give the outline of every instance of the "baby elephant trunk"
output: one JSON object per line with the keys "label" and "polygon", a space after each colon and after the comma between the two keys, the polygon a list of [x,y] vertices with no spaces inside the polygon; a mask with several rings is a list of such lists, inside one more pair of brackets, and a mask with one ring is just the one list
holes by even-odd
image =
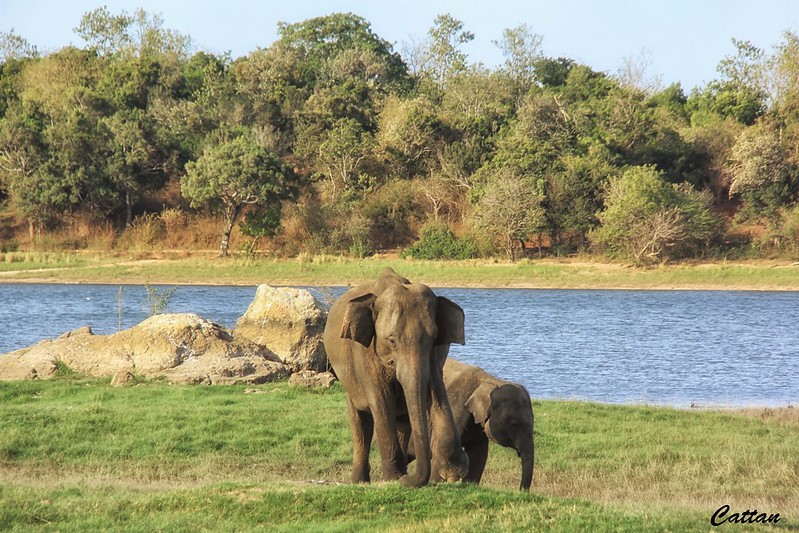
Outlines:
{"label": "baby elephant trunk", "polygon": [[532,434],[522,446],[516,448],[521,460],[522,468],[520,490],[529,491],[533,480],[534,458],[534,447]]}

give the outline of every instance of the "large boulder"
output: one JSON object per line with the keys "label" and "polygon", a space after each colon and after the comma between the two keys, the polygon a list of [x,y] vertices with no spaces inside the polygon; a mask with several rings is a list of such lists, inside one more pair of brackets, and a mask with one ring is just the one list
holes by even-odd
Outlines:
{"label": "large boulder", "polygon": [[235,336],[245,338],[265,347],[277,354],[281,361],[294,371],[307,370],[322,372],[327,370],[328,365],[323,343],[323,334],[329,306],[307,290],[292,288],[275,288],[265,284],[258,286],[255,297],[244,314],[237,322],[234,332]]}
{"label": "large boulder", "polygon": [[220,326],[193,313],[154,315],[135,327],[110,335],[96,335],[87,327],[67,333],[56,339],[43,341],[31,347],[0,356],[0,379],[46,379],[56,374],[58,362],[75,371],[96,376],[113,376],[126,372],[148,377],[163,377],[173,382],[219,384],[244,383],[261,383],[288,376],[291,372],[275,355],[263,346],[244,339],[234,338],[231,333]]}

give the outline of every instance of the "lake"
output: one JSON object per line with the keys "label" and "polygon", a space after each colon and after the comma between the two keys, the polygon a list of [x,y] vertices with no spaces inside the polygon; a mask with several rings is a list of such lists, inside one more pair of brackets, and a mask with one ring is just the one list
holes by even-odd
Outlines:
{"label": "lake", "polygon": [[[452,346],[450,356],[482,367],[497,376],[523,384],[535,399],[573,399],[618,403],[711,407],[782,406],[799,404],[799,292],[543,290],[513,289],[436,289],[436,293],[448,297],[463,307],[466,317],[466,346]],[[31,285],[0,285],[0,353],[12,351],[88,324],[98,334],[108,334],[137,324],[147,316],[145,288],[138,286],[120,286],[35,284]],[[194,312],[232,329],[255,295],[255,286],[179,286],[171,299],[167,312]],[[321,297],[338,297],[345,288],[323,289]]]}

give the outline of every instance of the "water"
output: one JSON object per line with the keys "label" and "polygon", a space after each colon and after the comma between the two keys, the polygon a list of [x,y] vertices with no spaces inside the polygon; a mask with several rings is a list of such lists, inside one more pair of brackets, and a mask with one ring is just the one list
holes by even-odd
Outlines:
{"label": "water", "polygon": [[[524,384],[534,398],[576,399],[617,403],[717,406],[782,406],[799,403],[799,292],[523,290],[499,289],[438,289],[436,293],[448,297],[463,307],[466,317],[466,346],[452,345],[451,356],[482,367],[495,375]],[[44,285],[0,285],[0,353],[8,352],[89,324],[96,334],[108,334],[124,328],[137,324],[147,316],[143,286],[124,286],[119,313],[117,298],[119,286],[97,285]],[[171,299],[168,312],[195,312],[231,329],[255,295],[255,287],[180,286]],[[331,294],[339,296],[344,288],[335,288]]]}

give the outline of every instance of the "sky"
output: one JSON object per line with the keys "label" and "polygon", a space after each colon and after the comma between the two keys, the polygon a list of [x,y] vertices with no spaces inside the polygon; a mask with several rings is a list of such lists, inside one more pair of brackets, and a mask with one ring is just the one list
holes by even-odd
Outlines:
{"label": "sky", "polygon": [[537,34],[543,37],[542,52],[548,57],[567,57],[611,75],[618,74],[627,59],[646,66],[646,81],[659,83],[662,88],[679,81],[686,92],[717,78],[716,68],[720,60],[736,53],[732,38],[749,41],[768,52],[780,42],[785,31],[799,32],[799,0],[393,0],[222,0],[0,0],[0,32],[14,31],[45,54],[67,45],[85,46],[74,31],[84,13],[105,5],[112,14],[133,13],[139,6],[149,13],[162,15],[166,28],[191,36],[197,48],[217,54],[228,52],[235,58],[268,46],[276,40],[278,21],[292,23],[337,12],[353,12],[369,21],[375,33],[390,42],[401,52],[405,42],[423,39],[437,14],[447,13],[464,22],[465,29],[475,34],[475,40],[463,47],[470,60],[494,68],[502,63],[501,51],[493,42],[501,39],[503,29],[526,24]]}

